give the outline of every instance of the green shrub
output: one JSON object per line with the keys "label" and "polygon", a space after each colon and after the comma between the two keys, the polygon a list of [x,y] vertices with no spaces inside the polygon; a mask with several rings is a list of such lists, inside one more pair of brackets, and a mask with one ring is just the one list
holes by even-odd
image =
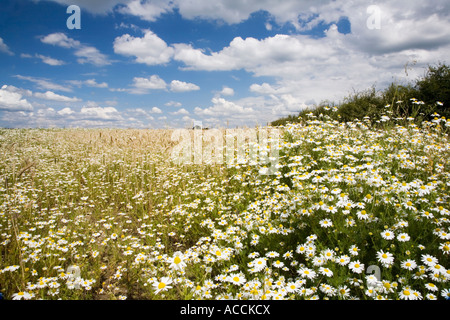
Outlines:
{"label": "green shrub", "polygon": [[342,103],[336,104],[333,102],[325,101],[316,106],[303,110],[296,115],[292,115],[276,120],[271,123],[273,126],[284,125],[289,122],[295,123],[312,116],[317,118],[326,117],[336,120],[346,122],[357,119],[361,120],[368,116],[372,122],[379,121],[383,115],[395,118],[413,118],[418,123],[431,118],[437,113],[441,117],[450,118],[450,110],[448,107],[450,104],[450,67],[444,64],[440,63],[436,66],[429,65],[424,77],[418,79],[412,84],[403,84],[391,83],[388,87],[381,91],[377,91],[374,87],[361,91],[356,91],[343,99]]}

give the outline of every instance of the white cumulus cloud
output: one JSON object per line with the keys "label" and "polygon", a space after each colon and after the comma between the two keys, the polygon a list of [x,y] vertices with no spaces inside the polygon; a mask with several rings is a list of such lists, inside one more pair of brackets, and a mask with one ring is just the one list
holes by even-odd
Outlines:
{"label": "white cumulus cloud", "polygon": [[12,91],[8,90],[8,86],[4,84],[0,90],[0,110],[11,111],[32,111],[33,107],[27,100],[22,98],[22,94],[16,92],[16,90]]}
{"label": "white cumulus cloud", "polygon": [[44,93],[38,93],[40,92],[34,93],[35,98],[36,97],[42,99],[55,101],[66,102],[77,102],[81,101],[81,99],[74,97],[71,98],[69,97],[57,94],[51,91],[47,91]]}
{"label": "white cumulus cloud", "polygon": [[192,83],[189,83],[177,80],[173,80],[170,84],[170,90],[173,92],[182,92],[195,91],[200,89],[200,87]]}
{"label": "white cumulus cloud", "polygon": [[65,33],[57,32],[45,36],[41,38],[41,42],[48,44],[65,48],[69,49],[71,48],[75,49],[74,54],[77,58],[78,63],[83,64],[87,63],[92,64],[98,66],[103,66],[111,64],[111,63],[106,55],[100,52],[97,48],[83,44],[78,41],[68,37]]}
{"label": "white cumulus cloud", "polygon": [[142,63],[149,65],[154,65],[163,64],[169,62],[173,55],[174,49],[166,44],[166,42],[148,29],[143,37],[136,37],[126,34],[116,38],[113,45],[115,53],[127,56],[132,56],[136,57],[135,62]]}
{"label": "white cumulus cloud", "polygon": [[129,90],[130,93],[139,94],[144,94],[149,92],[149,90],[162,90],[166,89],[167,85],[166,82],[157,75],[153,75],[147,78],[141,77],[134,77],[133,80],[133,88]]}
{"label": "white cumulus cloud", "polygon": [[121,115],[117,109],[113,107],[88,106],[83,106],[80,111],[80,116],[85,119],[89,119],[94,120],[92,119],[103,120],[121,120],[123,119]]}
{"label": "white cumulus cloud", "polygon": [[46,56],[38,54],[36,54],[36,57],[42,60],[43,63],[53,66],[59,66],[65,64],[65,62],[64,61],[53,58]]}

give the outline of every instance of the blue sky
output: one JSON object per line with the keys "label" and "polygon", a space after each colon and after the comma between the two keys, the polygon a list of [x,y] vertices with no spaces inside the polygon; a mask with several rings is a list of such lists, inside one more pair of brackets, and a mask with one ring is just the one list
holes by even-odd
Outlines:
{"label": "blue sky", "polygon": [[[269,122],[325,100],[338,102],[354,90],[362,90],[374,86],[381,90],[391,82],[405,83],[423,75],[427,65],[445,61],[450,51],[450,4],[446,1],[435,1],[431,4],[415,1],[345,1],[251,0],[247,1],[225,0],[97,0],[2,0],[0,7],[0,127],[96,127],[171,128],[190,126],[194,120],[200,120],[207,127],[252,126]],[[67,6],[77,4],[81,11],[81,29],[69,29],[65,23],[71,14],[66,13]]]}

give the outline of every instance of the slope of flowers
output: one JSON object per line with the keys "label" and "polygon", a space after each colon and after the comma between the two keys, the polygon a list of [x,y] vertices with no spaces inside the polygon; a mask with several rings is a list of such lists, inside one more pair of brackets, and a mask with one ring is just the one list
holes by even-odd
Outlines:
{"label": "slope of flowers", "polygon": [[261,165],[248,162],[219,165],[174,165],[168,159],[168,150],[173,145],[164,131],[118,130],[6,130],[1,132],[0,246],[1,254],[0,292],[8,299],[405,299],[448,299],[450,295],[449,147],[446,120],[438,119],[420,126],[391,124],[380,130],[359,121],[344,123],[314,120],[278,128],[283,131],[276,175],[260,175]]}

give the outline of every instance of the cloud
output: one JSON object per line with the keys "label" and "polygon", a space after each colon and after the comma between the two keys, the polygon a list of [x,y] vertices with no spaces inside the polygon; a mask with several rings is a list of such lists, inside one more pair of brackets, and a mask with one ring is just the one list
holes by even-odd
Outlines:
{"label": "cloud", "polygon": [[66,107],[62,109],[57,112],[57,114],[62,115],[60,116],[65,116],[70,115],[75,113],[71,108],[67,107]]}
{"label": "cloud", "polygon": [[4,42],[2,38],[0,36],[0,52],[5,53],[12,56],[13,54],[14,56],[14,54]]}
{"label": "cloud", "polygon": [[78,57],[77,62],[81,64],[89,63],[98,66],[102,66],[109,65],[112,63],[108,60],[107,56],[102,53],[97,49],[95,47],[87,46],[82,46],[82,47],[76,50],[74,54]]}
{"label": "cloud", "polygon": [[98,83],[96,80],[97,79],[90,79],[86,80],[82,80],[84,81],[78,80],[73,80],[67,81],[73,85],[80,87],[83,85],[90,87],[101,88],[108,88],[108,84],[105,82]]}
{"label": "cloud", "polygon": [[41,42],[52,45],[62,47],[67,49],[71,48],[75,49],[74,54],[77,58],[78,56],[77,62],[81,64],[89,63],[98,66],[103,66],[111,64],[111,63],[106,55],[100,52],[97,48],[83,44],[78,41],[68,37],[64,33],[58,32],[60,33],[53,33],[41,38]]}
{"label": "cloud", "polygon": [[245,108],[235,103],[219,97],[214,97],[211,101],[213,104],[213,106],[204,109],[197,107],[193,110],[196,114],[204,116],[214,116],[218,117],[223,116],[236,116],[238,117],[244,114],[254,114],[254,109],[250,108]]}
{"label": "cloud", "polygon": [[[175,50],[174,59],[182,62],[187,66],[183,69],[190,70],[223,71],[245,69],[248,71],[254,71],[268,64],[280,64],[294,61],[310,56],[312,53],[308,45],[293,36],[280,34],[260,40],[251,37],[244,39],[240,37],[236,37],[230,42],[229,46],[224,48],[220,51],[209,54],[205,54],[203,50],[199,49],[194,49],[191,45],[183,44],[174,44]],[[326,53],[321,54],[314,49],[314,54],[319,53],[319,58],[326,55]]]}
{"label": "cloud", "polygon": [[108,86],[107,82],[97,83],[95,79],[88,79],[83,82],[84,84],[90,87],[103,88],[107,88]]}
{"label": "cloud", "polygon": [[41,42],[48,44],[57,46],[65,48],[76,48],[81,46],[81,44],[79,41],[72,39],[68,37],[64,33],[58,32],[60,33],[53,33],[41,38]]}
{"label": "cloud", "polygon": [[176,115],[188,115],[189,113],[190,112],[183,108],[180,109],[174,112],[172,112],[169,114]]}
{"label": "cloud", "polygon": [[32,58],[33,56],[29,54],[23,53],[21,53],[20,56],[22,58]]}
{"label": "cloud", "polygon": [[296,13],[301,11],[310,6],[310,2],[306,1],[291,0],[287,1],[254,0],[244,1],[233,1],[221,0],[217,1],[199,0],[184,1],[180,0],[175,2],[180,13],[185,19],[194,19],[198,18],[210,20],[220,20],[230,24],[234,24],[239,23],[247,19],[251,13],[262,10],[266,10],[270,12],[277,18],[284,21],[296,19]]}
{"label": "cloud", "polygon": [[[448,15],[450,2],[442,0],[431,3],[402,0],[398,2],[379,1],[375,4],[380,14],[380,29],[375,29],[368,27],[371,12],[367,10],[370,4],[365,1],[338,2],[334,1],[308,1],[284,0],[275,2],[266,0],[250,0],[237,3],[223,0],[213,1],[202,0],[182,1],[171,1],[172,5],[184,19],[196,19],[219,20],[230,24],[242,22],[254,12],[261,10],[268,11],[268,20],[264,24],[273,30],[286,23],[290,23],[300,33],[280,34],[262,39],[236,37],[220,50],[210,52],[187,43],[168,44],[149,30],[143,38],[127,37],[130,43],[136,45],[142,43],[142,50],[135,54],[130,47],[127,54],[136,57],[136,61],[150,65],[165,63],[174,60],[183,63],[182,70],[212,71],[244,70],[255,76],[273,77],[277,83],[254,84],[249,91],[253,93],[267,95],[269,100],[271,94],[281,100],[281,94],[289,94],[297,99],[317,103],[324,99],[339,100],[353,89],[359,90],[376,84],[380,86],[388,85],[392,81],[405,81],[404,64],[415,62],[417,68],[409,73],[410,77],[418,76],[429,63],[446,60],[450,49],[450,20]],[[349,22],[351,33],[341,34],[337,25],[343,18]],[[156,19],[158,12],[171,11],[166,2],[160,1],[152,4],[166,9],[152,12],[152,19]],[[303,33],[307,30],[317,30],[315,37]],[[142,8],[150,2],[140,2]],[[154,43],[153,51],[146,50]]]}
{"label": "cloud", "polygon": [[138,37],[134,37],[128,34],[125,34],[115,39],[113,45],[115,53],[127,56],[132,56],[136,57],[136,62],[151,65],[156,65],[168,63],[171,59],[173,55],[174,49],[166,44],[167,43],[151,31],[147,30],[142,38]]}
{"label": "cloud", "polygon": [[149,90],[162,90],[166,89],[167,85],[166,82],[157,75],[153,75],[147,78],[139,77],[134,77],[133,80],[133,88],[128,90],[130,93],[137,94],[145,94],[149,92]]}
{"label": "cloud", "polygon": [[112,107],[89,106],[83,106],[80,111],[80,115],[83,119],[98,120],[109,120],[107,121],[121,120],[123,119],[119,112],[116,108]]}
{"label": "cloud", "polygon": [[39,89],[50,90],[62,91],[67,92],[71,92],[72,90],[71,88],[66,86],[60,85],[50,81],[49,79],[33,77],[29,76],[15,75],[16,78],[23,80],[29,81],[35,83]]}
{"label": "cloud", "polygon": [[152,113],[141,108],[136,108],[134,109],[128,109],[127,108],[126,113],[129,117],[130,115],[138,118],[139,119],[146,119],[152,121],[154,120],[154,117],[149,114]]}
{"label": "cloud", "polygon": [[258,84],[252,84],[249,89],[252,92],[265,95],[269,94],[273,94],[277,92],[277,90],[267,83],[264,83],[260,85]]}
{"label": "cloud", "polygon": [[153,107],[150,112],[151,113],[155,113],[159,114],[162,113],[162,110],[157,107]]}
{"label": "cloud", "polygon": [[3,85],[0,90],[0,110],[3,110],[12,112],[17,111],[32,111],[33,107],[26,99],[22,99],[22,94],[15,92],[14,87],[12,91],[8,90],[8,85]]}
{"label": "cloud", "polygon": [[42,60],[43,63],[53,66],[59,66],[65,64],[65,62],[61,60],[56,59],[46,56],[38,54],[36,54],[36,57]]}
{"label": "cloud", "polygon": [[173,80],[169,85],[162,79],[157,75],[153,75],[147,78],[141,77],[134,77],[132,87],[131,89],[123,89],[123,91],[127,91],[133,94],[146,94],[150,92],[150,90],[167,90],[168,86],[172,92],[185,92],[198,90],[201,88],[193,83],[189,83],[177,80]]}
{"label": "cloud", "polygon": [[46,91],[45,93],[39,93],[39,92],[34,94],[35,97],[42,99],[55,101],[66,102],[78,102],[82,100],[75,97],[71,98],[66,96],[60,95],[50,91]]}
{"label": "cloud", "polygon": [[[86,10],[94,14],[105,14],[111,12],[117,5],[122,4],[126,4],[130,0],[94,0],[96,1],[90,0],[49,0],[58,3],[65,6],[74,5],[79,5],[82,10]],[[33,0],[36,1],[43,1],[41,0]]]}
{"label": "cloud", "polygon": [[173,80],[170,84],[170,90],[173,92],[182,92],[195,91],[200,89],[200,87],[192,83],[189,83],[177,80]]}
{"label": "cloud", "polygon": [[170,101],[166,103],[165,106],[174,107],[180,107],[183,105],[179,102],[174,101]]}
{"label": "cloud", "polygon": [[218,93],[221,95],[226,96],[233,96],[234,94],[234,89],[233,89],[229,87],[224,86],[222,90]]}
{"label": "cloud", "polygon": [[173,6],[172,2],[161,0],[144,1],[138,0],[133,0],[128,2],[128,4],[120,9],[118,10],[122,13],[140,17],[141,19],[152,22],[156,21],[161,14],[169,12],[173,10]]}

